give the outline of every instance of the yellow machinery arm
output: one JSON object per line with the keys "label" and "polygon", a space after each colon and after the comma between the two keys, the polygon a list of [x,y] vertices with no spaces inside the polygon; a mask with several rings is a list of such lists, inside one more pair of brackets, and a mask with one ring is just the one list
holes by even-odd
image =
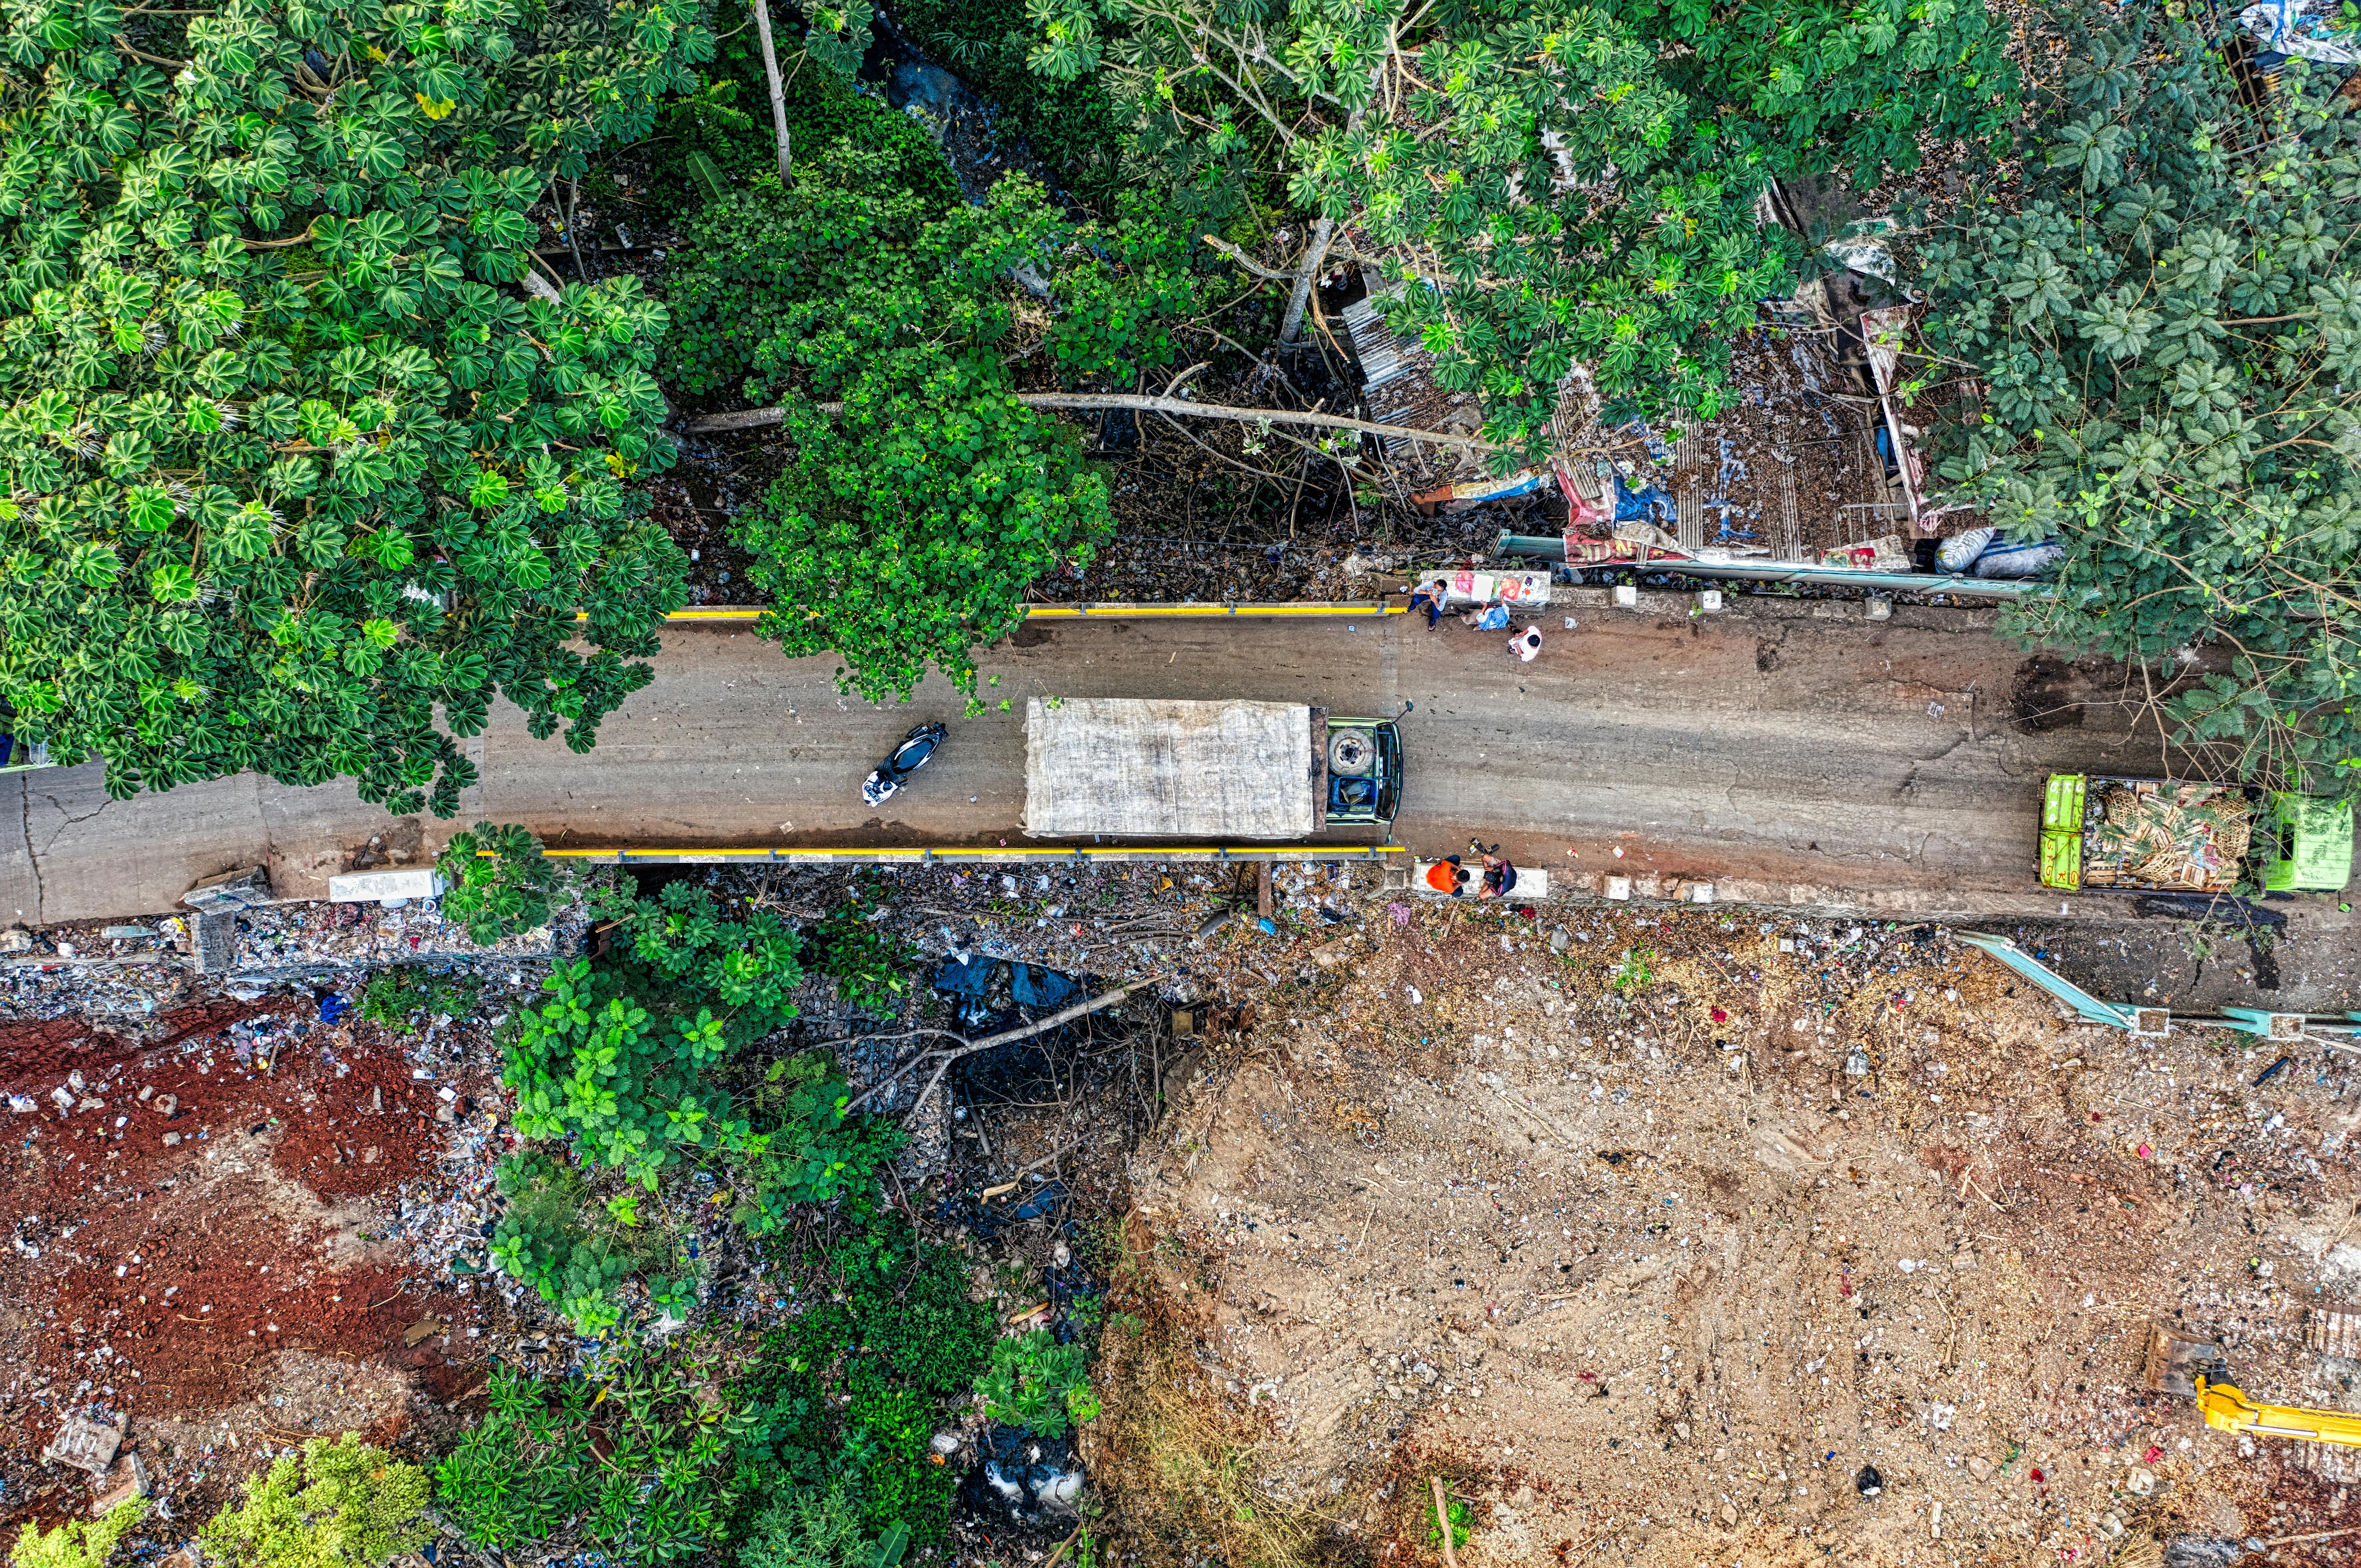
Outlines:
{"label": "yellow machinery arm", "polygon": [[2246,1398],[2235,1387],[2196,1377],[2196,1404],[2209,1426],[2228,1432],[2290,1438],[2361,1448],[2361,1416],[2336,1412],[2256,1403]]}

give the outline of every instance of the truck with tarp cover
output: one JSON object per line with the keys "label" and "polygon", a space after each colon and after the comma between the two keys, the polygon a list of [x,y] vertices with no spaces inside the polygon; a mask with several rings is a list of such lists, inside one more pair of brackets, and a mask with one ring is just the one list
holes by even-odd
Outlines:
{"label": "truck with tarp cover", "polygon": [[2043,803],[2038,876],[2043,886],[2065,890],[2214,894],[2342,891],[2352,877],[2354,807],[2343,801],[2235,784],[2061,773],[2049,776]]}
{"label": "truck with tarp cover", "polygon": [[1334,716],[1323,708],[1285,702],[1121,698],[1036,699],[1028,701],[1026,836],[1033,838],[1163,838],[1230,841],[1286,841],[1354,825],[1388,828],[1398,812],[1404,778],[1400,732],[1393,721]]}

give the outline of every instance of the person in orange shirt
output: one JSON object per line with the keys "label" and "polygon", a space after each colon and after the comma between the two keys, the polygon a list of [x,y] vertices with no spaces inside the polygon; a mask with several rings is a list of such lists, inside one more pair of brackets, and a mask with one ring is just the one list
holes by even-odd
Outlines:
{"label": "person in orange shirt", "polygon": [[1460,857],[1453,856],[1432,866],[1426,875],[1426,883],[1433,890],[1455,897],[1464,896],[1472,873],[1461,864]]}

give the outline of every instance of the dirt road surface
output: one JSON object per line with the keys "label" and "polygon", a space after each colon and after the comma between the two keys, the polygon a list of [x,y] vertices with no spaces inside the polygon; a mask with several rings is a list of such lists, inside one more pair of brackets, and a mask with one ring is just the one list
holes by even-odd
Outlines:
{"label": "dirt road surface", "polygon": [[[1427,904],[1320,948],[1247,1031],[1215,1039],[1132,1167],[1144,1286],[1128,1310],[1178,1322],[1192,1353],[1115,1374],[1101,1453],[1136,1493],[1117,1513],[1138,1529],[1191,1506],[1159,1482],[1188,1454],[1266,1511],[1191,1516],[1249,1548],[1428,1563],[1434,1476],[1470,1514],[1461,1565],[1559,1563],[2018,1564],[2104,1562],[2134,1540],[2231,1541],[2357,1524],[2341,1474],[2291,1443],[2212,1432],[2185,1405],[2139,1391],[2143,1332],[2157,1315],[2219,1332],[2249,1398],[2356,1409],[2356,1366],[2301,1343],[2307,1306],[2361,1300],[2356,1058],[2317,1044],[2280,1055],[2225,1032],[2147,1042],[2061,1022],[2047,999],[1942,934],[1766,921],[1754,913],[1580,911],[1554,954],[1549,925]],[[2280,1551],[2288,1563],[2351,1562],[2343,1540]]]}
{"label": "dirt road surface", "polygon": [[[1642,898],[1710,881],[1719,899],[1902,916],[2071,916],[2115,909],[2107,900],[2045,898],[2033,884],[2037,797],[2050,770],[2158,772],[2157,721],[2101,674],[2035,664],[1989,634],[1986,611],[1898,609],[1885,624],[1864,623],[1860,606],[1743,600],[1722,615],[1576,608],[1576,630],[1553,605],[1539,660],[1520,665],[1500,636],[1393,619],[1129,620],[1030,624],[979,661],[989,712],[969,720],[947,683],[930,680],[909,705],[873,707],[837,694],[829,658],[788,662],[746,630],[686,626],[668,632],[655,681],[607,721],[591,755],[531,739],[512,708],[469,745],[483,770],[461,818],[523,822],[553,844],[656,846],[1021,844],[1025,698],[1121,695],[1285,699],[1389,715],[1405,703],[1409,781],[1398,841],[1440,854],[1481,833],[1575,892],[1628,874]],[[343,784],[291,788],[249,775],[111,803],[94,764],[0,780],[0,819],[16,819],[0,851],[0,918],[38,923],[168,910],[203,875],[267,861],[281,896],[313,896],[392,822]],[[858,782],[908,726],[923,718],[950,721],[952,738],[935,763],[880,815],[861,805]],[[429,850],[449,827],[428,819],[422,825]]]}

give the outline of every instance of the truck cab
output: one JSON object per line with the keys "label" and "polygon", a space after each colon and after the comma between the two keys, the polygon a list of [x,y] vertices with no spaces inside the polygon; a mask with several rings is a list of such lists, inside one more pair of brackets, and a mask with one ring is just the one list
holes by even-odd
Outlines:
{"label": "truck cab", "polygon": [[1399,729],[1393,721],[1367,718],[1330,716],[1318,709],[1324,721],[1325,744],[1318,762],[1322,767],[1323,826],[1389,826],[1399,812],[1403,783],[1403,757]]}

